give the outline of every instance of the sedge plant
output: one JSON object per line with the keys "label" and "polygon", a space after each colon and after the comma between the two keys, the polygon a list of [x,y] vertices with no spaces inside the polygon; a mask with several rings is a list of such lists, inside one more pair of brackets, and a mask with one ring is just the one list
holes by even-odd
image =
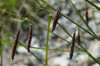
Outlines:
{"label": "sedge plant", "polygon": [[[46,29],[44,26],[42,26],[39,24],[31,20],[30,18],[26,17],[25,18],[26,14],[28,14],[30,10],[27,12],[26,13],[24,16],[25,17],[19,16],[19,14],[22,9],[23,5],[24,5],[26,0],[25,0],[21,7],[20,8],[17,14],[15,14],[11,12],[6,11],[2,9],[0,9],[0,12],[3,12],[9,15],[10,16],[6,16],[8,17],[11,16],[9,17],[13,16],[16,17],[16,23],[19,23],[28,22],[35,26],[39,27],[39,28],[44,30],[48,32],[47,33],[46,38],[47,36],[46,42],[46,46],[45,48],[37,47],[29,47],[28,49],[30,48],[40,50],[45,50],[45,63],[44,60],[39,58],[35,53],[35,52],[30,51],[30,52],[43,66],[47,66],[49,65],[48,62],[48,51],[57,51],[66,52],[70,52],[70,50],[66,50],[68,49],[65,50],[57,49],[50,49],[48,46],[49,37],[49,33],[50,33],[63,40],[70,44],[72,43],[61,36],[58,35],[52,31],[50,31],[50,25],[51,19],[55,19],[54,18],[50,13],[43,5],[45,5],[50,9],[56,12],[57,10],[44,0],[36,0],[36,2],[38,5],[39,6],[43,9],[48,16],[48,25]],[[60,12],[59,12],[61,16],[65,17],[67,19],[74,24],[79,28],[81,29],[93,37],[99,41],[100,41],[100,39],[96,34],[90,27],[79,11],[76,7],[71,0],[69,0],[69,1],[75,9],[78,15],[83,22],[89,30],[89,31],[83,27],[73,20],[71,19],[67,16]],[[73,37],[63,26],[64,25],[61,25],[58,21],[57,25],[58,24],[60,28],[75,41],[75,43],[76,43],[74,47],[80,50],[81,51],[73,51],[73,53],[78,53],[82,54],[82,53],[87,55],[97,63],[100,65],[100,60],[99,60],[96,58],[92,56],[92,54],[87,51],[81,44],[82,43],[76,40],[73,39]],[[0,45],[2,45],[0,49],[1,49],[0,52],[0,57],[1,55],[3,50],[4,44],[5,43],[13,45],[13,43],[7,40],[2,38],[2,37],[1,35],[0,41],[2,44]],[[5,37],[7,37],[7,35],[8,35],[13,38],[14,38],[14,36],[11,32],[10,34],[10,31],[6,29],[6,26],[2,26],[2,33],[6,34]],[[88,0],[83,0],[85,1],[89,4],[92,4],[90,5],[98,10],[100,10],[100,7],[99,7],[90,1]],[[27,49],[27,46],[19,40],[18,41],[18,46],[21,46]],[[40,3],[41,1],[42,3],[42,4]]]}

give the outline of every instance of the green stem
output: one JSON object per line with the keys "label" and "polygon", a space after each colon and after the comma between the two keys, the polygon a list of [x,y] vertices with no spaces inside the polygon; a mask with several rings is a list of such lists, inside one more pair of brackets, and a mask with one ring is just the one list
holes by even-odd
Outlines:
{"label": "green stem", "polygon": [[[69,50],[65,50],[57,49],[49,49],[47,50],[54,51],[58,51],[65,52],[69,52]],[[5,40],[0,39],[0,41],[1,41],[5,43],[13,45],[13,43]],[[46,50],[46,48],[33,47],[31,47],[29,48],[35,49]],[[75,53],[79,53],[86,54],[84,51],[74,51]],[[27,46],[23,44],[22,46],[19,42],[18,46],[21,46],[26,48]]]}
{"label": "green stem", "polygon": [[[37,60],[42,63],[45,66],[44,62],[43,62],[43,60],[41,60],[35,53],[31,52],[31,54],[36,57]],[[60,50],[60,49],[47,49],[53,51],[69,52],[69,50]],[[2,40],[0,39],[0,41],[2,41],[4,43],[14,44],[12,42],[9,42],[10,41]],[[30,47],[34,49],[41,49],[41,50],[46,50],[46,48]],[[74,51],[75,53],[83,53],[83,54],[87,54],[85,52]],[[18,46],[22,46],[26,48],[26,46],[24,44],[23,45],[18,44]],[[24,45],[24,46],[23,45]]]}
{"label": "green stem", "polygon": [[49,35],[49,31],[50,27],[51,17],[53,15],[49,14],[48,21],[47,34],[46,47],[46,57],[45,55],[46,61],[45,59],[46,66],[48,66],[48,45]]}

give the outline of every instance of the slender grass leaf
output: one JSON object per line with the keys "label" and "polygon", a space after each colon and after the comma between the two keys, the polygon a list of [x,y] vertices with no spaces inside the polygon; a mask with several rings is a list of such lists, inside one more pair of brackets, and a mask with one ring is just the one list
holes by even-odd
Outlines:
{"label": "slender grass leaf", "polygon": [[99,7],[90,1],[88,0],[84,0],[93,6],[97,9],[100,10],[100,7]]}

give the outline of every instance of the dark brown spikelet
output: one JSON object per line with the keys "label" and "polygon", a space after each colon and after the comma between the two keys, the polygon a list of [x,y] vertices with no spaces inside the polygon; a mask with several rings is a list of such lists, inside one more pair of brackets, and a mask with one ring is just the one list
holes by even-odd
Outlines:
{"label": "dark brown spikelet", "polygon": [[17,33],[13,44],[11,56],[12,60],[13,61],[15,54],[18,41],[20,31],[19,29]]}
{"label": "dark brown spikelet", "polygon": [[73,37],[71,43],[70,54],[70,61],[72,58],[74,49],[75,41],[75,36],[76,30],[73,35]]}
{"label": "dark brown spikelet", "polygon": [[2,26],[1,24],[0,27],[0,31],[1,33]]}
{"label": "dark brown spikelet", "polygon": [[78,31],[77,40],[80,44],[81,43],[80,36],[80,31]]}
{"label": "dark brown spikelet", "polygon": [[58,22],[59,17],[61,9],[61,5],[60,7],[58,7],[56,14],[54,18],[52,28],[52,32],[53,32],[56,26],[56,25]]}
{"label": "dark brown spikelet", "polygon": [[85,14],[87,25],[89,21],[88,14],[88,6],[86,5],[85,12]]}
{"label": "dark brown spikelet", "polygon": [[1,66],[2,66],[3,60],[3,55],[1,53],[0,65]]}
{"label": "dark brown spikelet", "polygon": [[31,26],[29,30],[28,36],[28,40],[27,47],[28,52],[30,52],[30,47],[32,36],[32,23]]}

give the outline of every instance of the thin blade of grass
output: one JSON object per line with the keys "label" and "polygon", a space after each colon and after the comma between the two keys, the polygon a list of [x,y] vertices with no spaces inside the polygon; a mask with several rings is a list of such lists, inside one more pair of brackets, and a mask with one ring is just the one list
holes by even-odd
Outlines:
{"label": "thin blade of grass", "polygon": [[86,51],[87,55],[100,65],[100,61],[91,55],[81,44],[80,46],[84,51],[85,53]]}
{"label": "thin blade of grass", "polygon": [[50,27],[51,17],[53,15],[49,14],[48,21],[47,33],[46,46],[46,53],[45,60],[46,66],[48,66],[48,45],[49,35],[49,31]]}
{"label": "thin blade of grass", "polygon": [[31,12],[31,10],[35,8],[35,7],[39,5],[39,4],[32,6],[31,9],[27,10],[27,11],[24,16],[25,19],[26,15],[28,15],[29,12]]}
{"label": "thin blade of grass", "polygon": [[58,24],[64,31],[65,32],[72,38],[72,37],[69,32],[65,30],[65,29],[62,25],[58,23]]}
{"label": "thin blade of grass", "polygon": [[[48,49],[49,51],[61,51],[61,52],[69,52],[69,50],[62,50],[62,49]],[[0,41],[4,42],[4,43],[7,43],[13,45],[13,43],[8,41],[0,39]],[[34,49],[46,50],[46,48],[39,48],[39,47],[29,47]],[[82,53],[82,54],[87,54],[87,53],[85,53],[84,51],[74,51],[75,53]],[[26,47],[25,48],[28,47],[26,45],[23,44],[23,45],[21,45],[18,43],[18,46]],[[24,45],[24,46],[23,45]]]}
{"label": "thin blade of grass", "polygon": [[87,2],[91,5],[95,7],[96,9],[100,10],[100,7],[99,7],[90,1],[88,0],[84,0]]}
{"label": "thin blade of grass", "polygon": [[45,66],[45,65],[42,59],[39,58],[34,52],[30,52],[37,60]]}
{"label": "thin blade of grass", "polygon": [[39,0],[47,6],[51,8],[56,11],[57,10],[53,8],[50,4],[43,0]]}
{"label": "thin blade of grass", "polygon": [[[3,49],[4,49],[4,44],[5,44],[5,42],[0,41],[1,44],[1,48],[0,48],[0,56],[1,56],[1,66],[3,66]],[[3,39],[4,38],[5,41],[7,37],[7,34],[5,34],[5,37],[2,36],[1,37],[0,39]],[[3,37],[3,38],[2,37]]]}
{"label": "thin blade of grass", "polygon": [[[4,42],[3,44],[1,44],[0,51],[0,55],[1,57],[3,50],[4,46]],[[2,41],[1,40],[1,42],[2,42]]]}
{"label": "thin blade of grass", "polygon": [[[0,57],[2,55],[4,47],[4,44],[5,42],[0,41],[1,45],[0,52]],[[7,34],[5,34],[4,40],[6,40],[7,36]],[[1,39],[4,39],[2,37],[4,36],[1,36],[0,40]]]}

